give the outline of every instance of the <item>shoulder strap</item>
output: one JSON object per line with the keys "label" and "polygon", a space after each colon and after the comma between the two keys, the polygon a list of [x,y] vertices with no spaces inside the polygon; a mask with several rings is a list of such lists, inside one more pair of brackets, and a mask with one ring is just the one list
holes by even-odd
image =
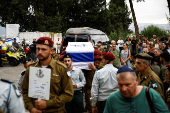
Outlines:
{"label": "shoulder strap", "polygon": [[146,87],[145,91],[145,95],[150,108],[151,113],[154,113],[154,108],[153,103],[150,96],[149,91],[149,87]]}

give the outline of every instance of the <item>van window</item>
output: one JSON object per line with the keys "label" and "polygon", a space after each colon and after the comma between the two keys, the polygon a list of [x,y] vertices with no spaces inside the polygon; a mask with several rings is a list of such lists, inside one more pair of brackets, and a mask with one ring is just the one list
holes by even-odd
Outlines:
{"label": "van window", "polygon": [[77,35],[76,42],[88,42],[88,38],[90,38],[86,35]]}
{"label": "van window", "polygon": [[75,42],[75,35],[67,35],[64,37],[63,46],[67,46],[68,44],[68,42]]}

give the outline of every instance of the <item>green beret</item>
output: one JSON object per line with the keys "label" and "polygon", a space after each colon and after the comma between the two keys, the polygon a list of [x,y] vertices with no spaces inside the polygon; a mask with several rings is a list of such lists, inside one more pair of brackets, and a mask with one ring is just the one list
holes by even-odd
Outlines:
{"label": "green beret", "polygon": [[136,57],[136,58],[148,60],[151,60],[153,57],[146,53],[139,53],[141,54],[137,54]]}

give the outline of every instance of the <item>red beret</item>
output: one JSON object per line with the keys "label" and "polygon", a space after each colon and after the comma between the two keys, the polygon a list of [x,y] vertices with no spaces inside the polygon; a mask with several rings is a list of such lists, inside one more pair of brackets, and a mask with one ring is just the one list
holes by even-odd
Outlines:
{"label": "red beret", "polygon": [[170,68],[170,64],[167,64],[166,67]]}
{"label": "red beret", "polygon": [[53,42],[51,38],[47,37],[41,37],[37,40],[36,44],[42,44],[47,45],[52,47],[53,46]]}
{"label": "red beret", "polygon": [[106,52],[104,56],[103,54],[104,59],[107,60],[114,60],[115,58],[115,56],[111,53],[110,52]]}
{"label": "red beret", "polygon": [[103,43],[100,41],[96,42],[99,43]]}
{"label": "red beret", "polygon": [[62,49],[63,51],[66,50],[66,47],[63,47]]}
{"label": "red beret", "polygon": [[95,48],[94,55],[99,55],[99,57],[102,53],[100,50],[96,49]]}
{"label": "red beret", "polygon": [[98,60],[101,61],[103,59],[98,55],[97,54],[94,58],[94,60]]}
{"label": "red beret", "polygon": [[104,51],[102,54],[103,54],[103,58],[105,56],[107,52]]}
{"label": "red beret", "polygon": [[66,53],[66,51],[64,51],[60,54],[63,55],[67,54]]}
{"label": "red beret", "polygon": [[64,59],[63,60],[64,55],[62,55],[59,57],[59,61],[63,61]]}

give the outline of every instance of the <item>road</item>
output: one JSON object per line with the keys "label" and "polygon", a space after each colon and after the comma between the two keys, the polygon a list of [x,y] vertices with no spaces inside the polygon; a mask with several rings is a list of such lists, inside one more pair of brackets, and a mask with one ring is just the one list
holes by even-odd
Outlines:
{"label": "road", "polygon": [[[12,67],[6,64],[2,66],[4,66],[5,67],[0,67],[0,78],[6,79],[14,82],[17,87],[17,84],[20,77],[21,72],[25,69],[23,66],[23,64],[17,65],[19,66]],[[27,110],[26,113],[29,113]],[[89,112],[85,112],[83,113],[87,113]]]}

